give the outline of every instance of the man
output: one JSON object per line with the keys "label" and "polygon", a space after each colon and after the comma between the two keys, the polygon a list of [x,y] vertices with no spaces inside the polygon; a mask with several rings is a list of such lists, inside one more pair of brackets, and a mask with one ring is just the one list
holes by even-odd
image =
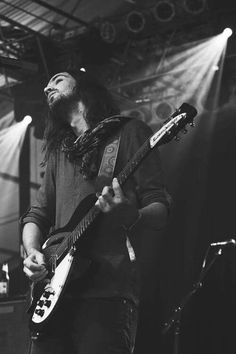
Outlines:
{"label": "man", "polygon": [[[121,189],[117,179],[113,178],[111,186],[105,185],[97,196],[96,207],[101,210],[101,215],[90,232],[79,244],[79,251],[85,259],[89,260],[90,266],[80,278],[71,280],[66,289],[57,310],[37,340],[32,341],[31,354],[58,353],[96,354],[133,353],[137,323],[137,310],[139,302],[139,290],[140,286],[135,254],[131,241],[143,237],[148,238],[150,233],[163,228],[167,218],[169,203],[161,178],[161,172],[158,151],[154,150],[144,161]],[[24,262],[24,272],[33,283],[46,280],[48,272],[41,247],[51,229],[58,229],[68,224],[77,207],[89,194],[97,192],[97,177],[105,146],[116,134],[120,133],[120,143],[114,175],[117,176],[138,149],[151,134],[151,129],[141,121],[121,117],[108,91],[104,87],[85,72],[68,71],[59,73],[53,76],[44,90],[49,108],[49,116],[45,133],[45,159],[46,169],[44,179],[35,203],[20,220],[23,226],[23,243],[27,256]]]}

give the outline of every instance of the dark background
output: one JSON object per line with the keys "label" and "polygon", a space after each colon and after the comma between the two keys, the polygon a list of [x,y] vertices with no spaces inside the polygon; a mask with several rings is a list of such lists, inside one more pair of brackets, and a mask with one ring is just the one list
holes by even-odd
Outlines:
{"label": "dark background", "polygon": [[[161,332],[164,323],[173,314],[173,310],[189,292],[193,284],[198,278],[206,251],[210,243],[224,240],[236,237],[235,201],[236,197],[236,173],[235,163],[236,141],[235,135],[236,123],[236,43],[234,34],[229,40],[226,55],[219,99],[216,110],[212,105],[216,92],[215,87],[210,91],[207,105],[195,120],[196,126],[178,142],[174,141],[160,148],[165,180],[173,200],[173,205],[166,229],[150,242],[145,240],[140,251],[143,282],[143,289],[139,324],[135,354],[153,353],[174,354],[174,325],[164,336]],[[137,85],[127,90],[118,85],[133,78],[129,71],[132,66],[139,70],[137,55],[143,56],[143,64],[154,40],[159,43],[161,54],[165,49],[173,31],[178,34],[172,44],[177,45],[219,34],[227,25],[235,29],[236,13],[236,5],[234,1],[220,1],[208,0],[206,9],[197,17],[181,12],[180,1],[174,1],[177,11],[176,17],[168,23],[155,23],[152,18],[144,30],[137,34],[127,31],[123,20],[129,11],[138,10],[146,14],[159,2],[147,1],[144,6],[143,1],[111,1],[108,9],[108,2],[99,1],[79,1],[77,9],[73,12],[71,2],[61,2],[60,9],[89,23],[89,28],[83,33],[66,40],[54,41],[47,32],[38,34],[33,20],[23,27],[5,5],[4,11],[9,20],[9,26],[3,26],[4,37],[18,39],[23,45],[22,51],[17,51],[15,60],[19,64],[18,69],[10,62],[9,57],[2,53],[2,58],[8,58],[7,62],[1,61],[1,72],[19,79],[18,84],[13,87],[2,87],[0,91],[3,98],[9,95],[14,98],[15,119],[20,121],[25,114],[32,114],[34,134],[37,139],[42,139],[45,114],[45,107],[42,95],[42,89],[50,73],[68,64],[85,65],[88,69],[102,77],[124,110],[138,108],[135,102],[143,82],[137,77]],[[204,280],[202,288],[189,300],[182,313],[180,331],[180,353],[193,354],[232,354],[236,352],[235,337],[236,253],[234,246],[223,250],[223,254],[214,264]],[[20,215],[28,207],[30,198],[29,138],[26,134],[20,166]],[[11,297],[25,294],[29,288],[22,272],[22,259],[17,255],[19,261],[11,266]],[[104,20],[108,20],[116,25],[119,36],[111,43],[102,40],[97,29],[98,15]],[[37,65],[35,71],[23,65],[24,61]],[[61,37],[65,32],[66,25],[64,29],[55,27]],[[57,13],[59,23],[61,16],[70,24],[69,19]],[[208,254],[208,262],[213,258],[213,250]],[[47,9],[54,16],[55,11]],[[19,10],[15,9],[15,17]],[[130,46],[126,43],[131,39]]]}

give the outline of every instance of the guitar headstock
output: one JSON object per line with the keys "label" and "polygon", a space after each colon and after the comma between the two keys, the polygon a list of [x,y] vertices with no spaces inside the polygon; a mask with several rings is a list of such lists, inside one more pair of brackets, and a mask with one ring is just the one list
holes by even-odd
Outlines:
{"label": "guitar headstock", "polygon": [[150,146],[153,147],[158,143],[158,145],[161,145],[169,142],[181,131],[187,132],[186,127],[188,123],[190,126],[194,126],[193,121],[194,117],[197,115],[197,111],[194,107],[187,103],[183,103],[172,115],[168,120],[166,120],[164,124],[160,130],[151,137],[150,142]]}

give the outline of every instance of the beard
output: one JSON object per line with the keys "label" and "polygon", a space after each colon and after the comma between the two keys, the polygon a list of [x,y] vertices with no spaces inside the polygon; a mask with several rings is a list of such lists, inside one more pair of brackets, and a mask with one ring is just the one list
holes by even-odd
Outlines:
{"label": "beard", "polygon": [[52,102],[48,102],[49,112],[52,120],[62,124],[70,123],[69,119],[70,115],[70,114],[77,105],[80,98],[78,94],[75,89],[70,95],[66,95],[60,94],[58,98],[57,96]]}

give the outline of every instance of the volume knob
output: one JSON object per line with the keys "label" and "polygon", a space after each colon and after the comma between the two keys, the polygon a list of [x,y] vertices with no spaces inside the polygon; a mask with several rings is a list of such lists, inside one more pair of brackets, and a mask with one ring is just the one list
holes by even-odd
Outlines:
{"label": "volume knob", "polygon": [[44,303],[44,301],[43,300],[39,300],[37,303],[38,308],[39,307],[43,307]]}
{"label": "volume knob", "polygon": [[42,317],[44,314],[44,310],[40,309],[36,309],[35,312],[38,316]]}
{"label": "volume knob", "polygon": [[45,300],[44,303],[45,306],[49,308],[51,304],[51,301],[49,300]]}

